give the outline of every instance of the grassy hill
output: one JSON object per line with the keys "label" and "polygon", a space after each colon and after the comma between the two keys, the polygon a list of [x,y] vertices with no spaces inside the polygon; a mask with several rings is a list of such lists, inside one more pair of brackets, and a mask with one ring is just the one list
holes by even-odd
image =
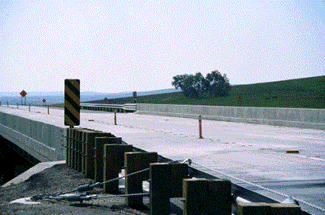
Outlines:
{"label": "grassy hill", "polygon": [[[168,93],[156,95],[144,96],[138,97],[138,103],[180,104],[203,105],[228,106],[244,106],[267,107],[279,107],[302,108],[325,108],[325,76],[314,77],[274,82],[245,85],[239,85],[233,86],[230,95],[227,97],[194,99],[185,97],[182,93]],[[124,103],[133,102],[133,98],[129,97],[128,98],[109,100],[108,103]],[[242,100],[238,100],[239,94],[242,98]]]}

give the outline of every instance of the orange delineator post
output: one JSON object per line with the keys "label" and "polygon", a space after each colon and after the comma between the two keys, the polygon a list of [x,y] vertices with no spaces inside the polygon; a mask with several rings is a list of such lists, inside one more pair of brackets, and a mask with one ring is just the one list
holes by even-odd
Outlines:
{"label": "orange delineator post", "polygon": [[199,139],[200,139],[204,138],[202,136],[202,118],[200,114],[199,117]]}

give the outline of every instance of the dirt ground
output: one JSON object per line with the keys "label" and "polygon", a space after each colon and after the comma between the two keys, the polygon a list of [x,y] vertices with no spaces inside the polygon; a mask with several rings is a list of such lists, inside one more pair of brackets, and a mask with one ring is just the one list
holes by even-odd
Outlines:
{"label": "dirt ground", "polygon": [[[91,180],[86,178],[83,174],[69,168],[64,164],[60,164],[45,170],[32,176],[26,181],[16,185],[12,185],[4,188],[0,186],[0,214],[121,214],[132,215],[137,214],[141,215],[150,213],[149,204],[149,198],[144,196],[144,207],[141,209],[136,209],[128,208],[124,202],[124,198],[119,197],[113,198],[95,199],[81,203],[79,202],[71,202],[64,200],[56,200],[50,199],[39,200],[40,204],[10,204],[11,201],[26,197],[43,194],[52,194],[65,192],[74,189],[80,185],[88,184]],[[106,195],[101,188],[95,188],[90,194]],[[175,214],[180,214],[176,212]]]}

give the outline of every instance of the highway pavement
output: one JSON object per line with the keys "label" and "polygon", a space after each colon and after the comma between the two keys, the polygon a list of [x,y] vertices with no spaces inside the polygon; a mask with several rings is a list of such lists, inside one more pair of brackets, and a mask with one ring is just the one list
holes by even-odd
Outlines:
{"label": "highway pavement", "polygon": [[[292,196],[297,199],[304,210],[312,214],[325,214],[325,130],[319,130],[294,128],[263,125],[204,120],[202,124],[203,139],[199,139],[199,127],[197,119],[144,115],[133,113],[117,113],[117,125],[114,125],[114,114],[109,112],[85,111],[81,111],[81,120],[80,127],[95,129],[111,133],[122,138],[127,143],[148,151],[154,151],[163,156],[173,159],[182,159],[189,158],[193,161],[193,165],[217,177],[230,179],[235,183],[245,186],[255,191],[271,197],[279,201],[283,200],[288,196]],[[0,111],[17,115],[63,127],[63,109],[50,109],[50,115],[46,114],[48,109],[40,107],[32,107],[31,112],[28,111],[28,107],[21,107],[17,110],[15,106],[7,107],[1,106]],[[287,153],[291,151],[298,151],[299,153]]]}

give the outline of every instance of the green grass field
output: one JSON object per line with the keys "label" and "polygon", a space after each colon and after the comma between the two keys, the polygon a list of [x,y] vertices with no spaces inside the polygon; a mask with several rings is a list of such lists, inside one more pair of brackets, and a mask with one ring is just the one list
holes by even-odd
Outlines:
{"label": "green grass field", "polygon": [[[194,99],[185,97],[182,93],[175,93],[138,97],[138,103],[149,103],[172,104],[210,105],[221,106],[243,106],[266,107],[278,107],[301,108],[325,108],[325,76],[318,76],[309,78],[290,80],[275,82],[233,86],[230,95],[227,97]],[[237,100],[240,95],[243,100]]]}

